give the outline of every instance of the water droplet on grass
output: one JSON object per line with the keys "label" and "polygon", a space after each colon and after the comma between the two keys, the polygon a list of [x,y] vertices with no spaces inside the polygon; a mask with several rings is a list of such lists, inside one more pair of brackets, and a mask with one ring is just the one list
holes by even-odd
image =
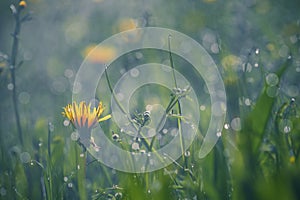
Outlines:
{"label": "water droplet on grass", "polygon": [[279,129],[282,133],[286,133],[286,134],[291,132],[292,128],[293,128],[293,124],[292,121],[291,121],[287,119],[284,119],[280,121],[279,124]]}
{"label": "water droplet on grass", "polygon": [[232,129],[236,131],[240,131],[241,129],[241,119],[239,117],[235,117],[237,118],[232,119],[231,124]]}
{"label": "water droplet on grass", "polygon": [[76,132],[72,132],[71,135],[71,140],[76,141],[79,139],[79,133],[75,131]]}
{"label": "water droplet on grass", "polygon": [[163,134],[167,134],[168,133],[168,129],[163,129],[162,132]]}
{"label": "water droplet on grass", "polygon": [[291,131],[291,127],[289,126],[285,126],[283,130],[285,134],[286,133],[289,133]]}
{"label": "water droplet on grass", "polygon": [[31,159],[31,157],[29,153],[27,152],[22,152],[20,155],[20,159],[22,163],[29,163]]}
{"label": "water droplet on grass", "polygon": [[138,69],[135,68],[130,70],[130,75],[133,77],[138,77],[140,73]]}
{"label": "water droplet on grass", "polygon": [[274,73],[269,73],[266,77],[266,83],[270,86],[275,86],[279,83],[279,79],[277,75]]}
{"label": "water droplet on grass", "polygon": [[200,108],[201,111],[204,111],[206,109],[205,105],[201,105]]}
{"label": "water droplet on grass", "polygon": [[7,86],[8,91],[9,90],[13,90],[14,86],[12,83],[9,83]]}
{"label": "water droplet on grass", "polygon": [[184,153],[185,157],[189,157],[190,155],[190,151],[187,151]]}
{"label": "water droplet on grass", "polygon": [[227,122],[225,125],[224,123],[224,127],[227,131],[230,127],[230,126]]}
{"label": "water droplet on grass", "polygon": [[72,78],[74,75],[74,74],[73,70],[69,69],[66,69],[64,72],[64,76],[68,78]]}
{"label": "water droplet on grass", "polygon": [[28,104],[30,101],[30,94],[26,92],[22,92],[18,95],[18,99],[21,104]]}
{"label": "water droplet on grass", "polygon": [[65,126],[69,126],[70,122],[68,119],[65,119],[63,122],[64,127]]}
{"label": "water droplet on grass", "polygon": [[139,150],[140,148],[139,144],[135,142],[133,144],[132,142],[132,146],[131,144],[133,150]]}
{"label": "water droplet on grass", "polygon": [[245,98],[244,102],[246,106],[250,106],[251,104],[251,100],[249,98]]}

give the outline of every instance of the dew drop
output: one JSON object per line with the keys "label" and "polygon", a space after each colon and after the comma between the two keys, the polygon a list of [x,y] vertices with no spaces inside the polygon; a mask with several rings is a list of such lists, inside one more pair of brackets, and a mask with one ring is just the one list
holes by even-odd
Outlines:
{"label": "dew drop", "polygon": [[291,127],[289,126],[285,126],[283,130],[285,134],[286,133],[289,133],[291,131]]}
{"label": "dew drop", "polygon": [[251,100],[249,98],[245,98],[244,102],[246,106],[250,106],[251,104]]}
{"label": "dew drop", "polygon": [[72,183],[68,183],[68,187],[71,188],[73,187],[73,184]]}
{"label": "dew drop", "polygon": [[50,132],[53,132],[54,130],[54,126],[50,121],[48,124],[48,128]]}
{"label": "dew drop", "polygon": [[134,142],[135,143],[131,143],[133,144],[131,145],[133,150],[135,150],[135,151],[140,149],[140,147],[138,143]]}
{"label": "dew drop", "polygon": [[258,55],[260,53],[260,49],[257,48],[255,51],[255,54]]}
{"label": "dew drop", "polygon": [[163,129],[162,132],[163,134],[167,134],[168,133],[168,129]]}
{"label": "dew drop", "polygon": [[63,179],[65,183],[66,182],[68,181],[68,177],[64,177]]}
{"label": "dew drop", "polygon": [[82,153],[81,152],[80,157],[84,157],[84,153]]}
{"label": "dew drop", "polygon": [[279,79],[277,75],[274,73],[269,73],[266,77],[266,83],[270,86],[275,86],[279,83]]}
{"label": "dew drop", "polygon": [[135,68],[130,70],[130,75],[133,77],[138,77],[140,73],[138,69]]}
{"label": "dew drop", "polygon": [[26,92],[22,92],[18,95],[18,99],[21,104],[28,104],[30,101],[30,94]]}
{"label": "dew drop", "polygon": [[190,151],[187,151],[184,153],[185,157],[189,157],[190,155]]}
{"label": "dew drop", "polygon": [[205,105],[201,105],[200,108],[201,111],[203,111],[207,108],[206,107]]}
{"label": "dew drop", "polygon": [[29,163],[31,161],[31,157],[29,153],[27,152],[22,152],[20,155],[20,159],[22,163]]}
{"label": "dew drop", "polygon": [[69,69],[66,69],[64,72],[64,76],[68,78],[72,78],[74,75],[74,74],[73,70]]}
{"label": "dew drop", "polygon": [[75,131],[76,132],[72,132],[71,135],[71,140],[76,141],[79,139],[79,133]]}
{"label": "dew drop", "polygon": [[112,135],[112,139],[115,141],[117,141],[119,139],[119,135],[115,133]]}
{"label": "dew drop", "polygon": [[224,123],[224,127],[227,131],[230,127],[230,126],[227,122],[225,125]]}
{"label": "dew drop", "polygon": [[12,83],[9,83],[7,86],[8,91],[9,90],[13,90],[14,86]]}
{"label": "dew drop", "polygon": [[289,119],[285,119],[279,122],[279,128],[282,133],[286,133],[286,134],[290,133],[293,127],[293,125],[292,121],[288,120]]}
{"label": "dew drop", "polygon": [[135,55],[136,59],[138,59],[138,60],[143,58],[143,54],[140,52],[136,52]]}
{"label": "dew drop", "polygon": [[232,119],[231,124],[232,129],[236,131],[240,131],[241,129],[241,119],[239,117],[235,117],[237,118]]}
{"label": "dew drop", "polygon": [[222,136],[222,132],[220,131],[219,131],[216,133],[217,137],[221,137]]}
{"label": "dew drop", "polygon": [[68,119],[65,119],[63,122],[64,127],[65,126],[69,126],[70,122]]}

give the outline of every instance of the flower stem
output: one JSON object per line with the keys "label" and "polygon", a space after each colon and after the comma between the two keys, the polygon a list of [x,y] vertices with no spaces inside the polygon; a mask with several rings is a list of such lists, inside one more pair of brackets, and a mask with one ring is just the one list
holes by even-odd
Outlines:
{"label": "flower stem", "polygon": [[10,64],[10,69],[11,79],[13,87],[12,92],[12,97],[14,110],[16,121],[18,134],[20,139],[21,144],[23,145],[24,141],[23,140],[22,130],[20,121],[20,117],[18,107],[17,101],[16,82],[16,77],[15,73],[16,67],[16,63],[18,51],[19,41],[19,36],[21,28],[20,12],[21,10],[19,6],[18,9],[14,12],[13,12],[15,19],[15,27],[13,35],[12,33],[13,40],[11,56],[9,64]]}

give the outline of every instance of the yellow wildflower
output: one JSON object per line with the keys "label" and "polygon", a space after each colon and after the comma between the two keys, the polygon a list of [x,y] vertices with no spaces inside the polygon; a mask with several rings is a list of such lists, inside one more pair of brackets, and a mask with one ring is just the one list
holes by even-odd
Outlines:
{"label": "yellow wildflower", "polygon": [[63,115],[68,118],[75,128],[79,129],[80,128],[85,128],[90,129],[94,127],[96,123],[107,120],[111,118],[111,114],[104,117],[100,118],[101,114],[103,113],[104,109],[102,102],[99,102],[98,106],[93,108],[91,108],[91,104],[87,104],[83,101],[78,104],[75,102],[72,103],[74,104],[70,104],[63,108],[65,112],[62,112]]}
{"label": "yellow wildflower", "polygon": [[26,1],[20,1],[19,4],[19,6],[23,8],[27,6],[27,5]]}

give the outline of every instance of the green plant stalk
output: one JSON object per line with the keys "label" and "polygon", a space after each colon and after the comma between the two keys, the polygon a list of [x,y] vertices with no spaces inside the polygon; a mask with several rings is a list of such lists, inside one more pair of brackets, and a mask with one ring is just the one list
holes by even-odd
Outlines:
{"label": "green plant stalk", "polygon": [[80,148],[79,145],[78,146],[75,142],[76,163],[77,175],[77,182],[79,197],[82,200],[83,200],[87,199],[86,182],[86,163],[87,151],[83,152],[83,156],[82,157],[80,153],[79,155],[79,149],[77,148]]}
{"label": "green plant stalk", "polygon": [[[169,57],[172,70],[174,82],[175,88],[179,88],[178,87],[175,74],[175,69],[173,60],[171,50],[171,43],[170,38],[171,40],[170,36],[168,39]],[[184,155],[184,142],[182,138],[182,132],[181,123],[181,119],[179,118],[177,118],[178,130],[179,131],[180,143],[182,154],[182,155]],[[178,96],[175,102],[174,100],[174,103],[177,103],[178,111],[180,117],[182,113],[181,108],[180,102],[178,98]],[[187,168],[187,162],[185,156],[183,156],[183,161],[184,161],[185,165],[185,168]]]}
{"label": "green plant stalk", "polygon": [[18,51],[19,40],[19,36],[21,28],[20,12],[22,8],[19,5],[17,9],[18,10],[14,13],[15,21],[15,27],[13,35],[12,33],[13,40],[11,56],[9,64],[10,64],[10,69],[11,79],[13,87],[12,92],[12,97],[14,110],[16,121],[18,134],[20,139],[21,144],[23,145],[24,141],[23,140],[22,127],[21,129],[20,117],[19,113],[17,100],[16,83],[16,77],[15,73],[16,67],[16,63]]}
{"label": "green plant stalk", "polygon": [[46,191],[47,200],[52,200],[53,198],[53,191],[52,174],[52,165],[51,148],[51,126],[50,128],[51,124],[49,121],[48,126],[48,132],[47,151],[48,155],[47,162],[46,170],[42,170],[44,171],[44,183]]}

